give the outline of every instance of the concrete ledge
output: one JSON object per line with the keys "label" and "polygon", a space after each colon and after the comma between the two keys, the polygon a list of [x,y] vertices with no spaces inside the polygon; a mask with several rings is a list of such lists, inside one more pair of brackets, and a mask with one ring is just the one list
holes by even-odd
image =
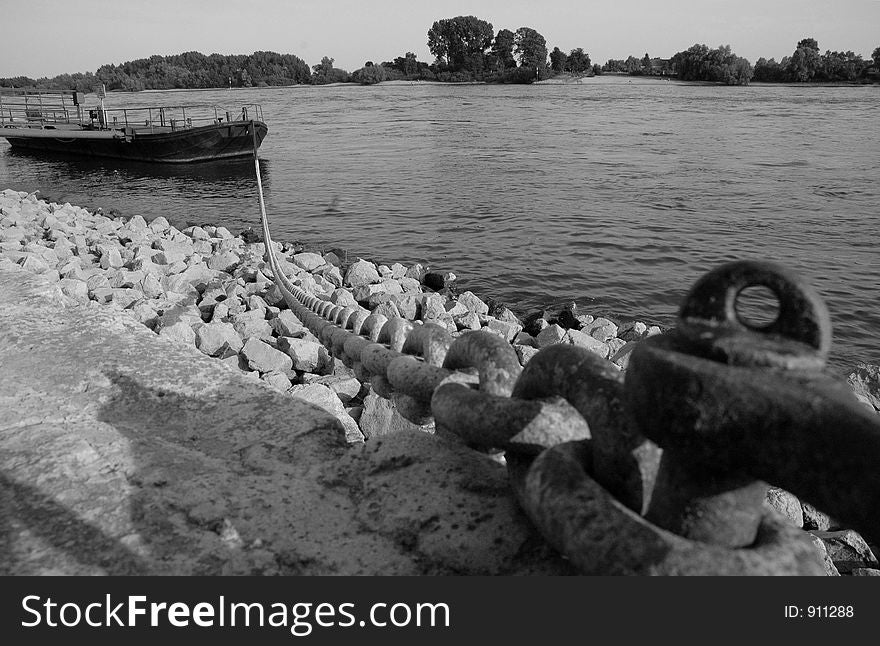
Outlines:
{"label": "concrete ledge", "polygon": [[181,574],[185,575],[304,574],[568,574],[574,571],[541,540],[514,503],[501,465],[437,436],[402,432],[348,448],[340,422],[320,408],[279,393],[194,349],[158,336],[120,310],[71,304],[57,285],[21,269],[0,269],[0,509],[2,541],[1,574]]}

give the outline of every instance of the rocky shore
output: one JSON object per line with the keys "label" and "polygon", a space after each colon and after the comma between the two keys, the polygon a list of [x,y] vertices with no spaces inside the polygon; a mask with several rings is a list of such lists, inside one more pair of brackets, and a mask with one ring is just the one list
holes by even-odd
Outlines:
{"label": "rocky shore", "polygon": [[[406,429],[433,432],[431,425],[418,427],[398,414],[391,403],[376,394],[328,351],[287,307],[272,281],[264,259],[265,246],[248,235],[235,235],[222,226],[192,226],[179,231],[161,216],[148,223],[141,217],[111,217],[68,204],[46,203],[33,194],[6,190],[0,193],[0,271],[24,269],[58,286],[65,302],[92,308],[112,308],[126,313],[161,337],[195,349],[275,391],[323,409],[340,423],[350,446]],[[641,338],[662,332],[638,320],[616,321],[580,312],[574,303],[559,312],[537,312],[521,320],[508,308],[457,288],[454,275],[434,273],[427,266],[377,265],[360,257],[349,264],[333,252],[322,255],[275,243],[285,271],[305,289],[338,305],[364,308],[384,315],[441,324],[454,336],[470,330],[485,330],[510,342],[523,366],[540,348],[563,342],[583,347],[625,370],[630,350]],[[833,520],[783,490],[771,489],[767,501],[796,525],[812,532],[829,574],[880,575],[874,553],[856,533],[836,526]],[[860,400],[875,411],[880,410],[880,368],[861,365],[848,379]]]}

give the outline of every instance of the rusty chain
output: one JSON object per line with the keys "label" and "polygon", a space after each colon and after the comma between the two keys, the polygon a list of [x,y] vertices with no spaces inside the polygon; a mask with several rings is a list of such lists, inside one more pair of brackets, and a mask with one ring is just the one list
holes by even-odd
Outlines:
{"label": "rusty chain", "polygon": [[[573,345],[555,345],[540,350],[523,370],[510,344],[490,332],[468,331],[455,338],[441,325],[382,316],[360,308],[339,306],[304,291],[285,275],[274,251],[264,213],[263,224],[267,259],[276,285],[293,312],[329,350],[382,397],[392,400],[402,416],[420,426],[434,419],[438,431],[453,434],[472,447],[504,449],[512,488],[522,507],[545,538],[586,574],[824,574],[822,563],[806,533],[790,525],[762,502],[769,482],[798,494],[876,541],[880,536],[880,426],[845,387],[821,373],[830,340],[830,323],[823,302],[807,284],[777,264],[742,261],[725,265],[700,280],[684,300],[676,329],[637,344],[625,376],[606,360]],[[739,321],[734,302],[743,288],[765,285],[780,298],[780,315],[773,324],[757,330]]]}

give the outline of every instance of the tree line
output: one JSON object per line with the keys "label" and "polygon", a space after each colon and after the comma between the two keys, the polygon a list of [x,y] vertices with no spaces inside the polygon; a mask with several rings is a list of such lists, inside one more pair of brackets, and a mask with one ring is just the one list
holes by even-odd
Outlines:
{"label": "tree line", "polygon": [[358,83],[368,85],[390,80],[424,80],[450,82],[529,83],[562,75],[578,77],[609,73],[674,77],[681,80],[746,85],[752,82],[880,82],[880,46],[867,61],[852,52],[821,51],[815,38],[799,40],[794,53],[778,62],[760,57],[754,66],[725,45],[713,49],[699,43],[666,59],[648,56],[609,60],[603,65],[594,64],[582,46],[566,52],[555,46],[550,52],[545,37],[531,27],[495,30],[491,23],[471,15],[436,20],[427,33],[427,44],[434,63],[419,61],[413,52],[379,64],[369,61],[352,73],[334,66],[334,59],[325,55],[319,64],[310,66],[293,54],[260,51],[247,55],[204,54],[193,52],[134,60],[117,65],[103,65],[94,73],[63,74],[52,78],[33,79],[26,77],[0,78],[0,87],[35,87],[45,89],[72,89],[92,93],[103,84],[107,90],[136,91],[150,89],[171,89],[278,86],[300,84]]}

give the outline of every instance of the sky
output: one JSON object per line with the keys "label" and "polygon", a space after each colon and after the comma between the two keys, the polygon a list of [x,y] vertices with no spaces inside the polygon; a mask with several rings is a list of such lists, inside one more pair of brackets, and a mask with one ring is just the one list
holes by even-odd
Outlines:
{"label": "sky", "polygon": [[853,51],[867,59],[880,43],[880,0],[626,0],[620,4],[607,0],[498,0],[429,2],[421,0],[267,0],[252,1],[206,0],[41,0],[5,1],[0,13],[0,76],[52,77],[62,73],[95,72],[102,64],[115,64],[151,56],[196,51],[206,54],[247,54],[260,50],[295,54],[312,67],[325,56],[335,59],[334,66],[354,72],[368,61],[383,62],[414,51],[419,61],[434,62],[427,46],[427,32],[435,20],[471,14],[492,24],[495,31],[529,26],[544,36],[551,51],[555,46],[566,52],[581,46],[596,64],[633,55],[668,58],[698,42],[709,46],[730,45],[733,52],[754,62],[760,57],[780,59],[793,52],[799,39],[816,38],[821,50]]}

